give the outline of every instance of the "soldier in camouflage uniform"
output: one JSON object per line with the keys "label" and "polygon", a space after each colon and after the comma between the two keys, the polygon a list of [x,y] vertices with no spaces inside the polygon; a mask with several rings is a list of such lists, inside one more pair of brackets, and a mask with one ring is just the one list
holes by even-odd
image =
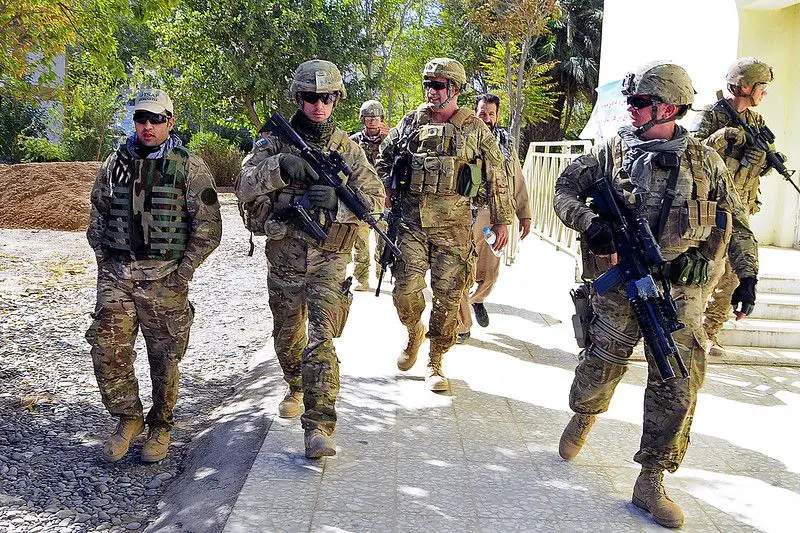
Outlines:
{"label": "soldier in camouflage uniform", "polygon": [[[385,112],[381,103],[376,100],[368,100],[361,105],[360,116],[362,127],[361,131],[352,135],[351,139],[362,147],[370,164],[374,165],[378,155],[380,145],[388,132],[388,127],[384,122]],[[369,226],[365,225],[358,230],[354,247],[354,276],[358,284],[354,289],[358,291],[367,291],[371,290],[369,286],[370,248],[369,242],[370,230]],[[375,256],[376,265],[379,261],[382,248],[382,241],[378,241]],[[379,225],[383,231],[387,230],[385,221],[380,221]],[[376,266],[376,274],[380,276],[379,266]]]}
{"label": "soldier in camouflage uniform", "polygon": [[[271,134],[259,140],[243,162],[243,169],[236,185],[237,198],[257,214],[254,222],[266,236],[267,276],[269,303],[273,316],[273,336],[276,353],[289,389],[279,408],[279,415],[286,418],[300,415],[305,433],[305,453],[310,459],[336,454],[333,437],[336,421],[335,404],[339,389],[339,369],[333,339],[341,335],[352,299],[345,273],[357,231],[362,223],[339,201],[334,188],[314,182],[318,177],[296,148],[280,137]],[[332,115],[335,105],[346,93],[340,72],[332,62],[312,59],[297,66],[289,92],[299,108],[288,122],[306,142],[327,152],[336,150],[353,171],[348,183],[377,213],[383,209],[384,197],[383,187],[361,149],[338,127]],[[323,225],[328,237],[322,243],[307,233],[297,219],[285,220],[275,214],[289,207],[307,192],[312,205],[311,216]]]}
{"label": "soldier in camouflage uniform", "polygon": [[[164,91],[152,89],[140,92],[134,105],[135,134],[108,157],[99,170],[91,195],[92,210],[87,237],[96,255],[98,267],[97,300],[93,322],[85,336],[90,344],[95,373],[104,405],[112,415],[119,417],[117,429],[104,444],[103,454],[109,461],[117,461],[127,453],[131,440],[149,424],[149,432],[140,457],[146,462],[156,462],[166,457],[179,383],[179,363],[186,351],[194,312],[188,298],[188,285],[196,269],[220,242],[222,229],[219,205],[212,176],[203,161],[183,148],[179,137],[170,133],[174,122],[172,101]],[[140,326],[146,342],[152,382],[153,405],[145,421],[133,364],[136,357],[134,343]]]}
{"label": "soldier in camouflage uniform", "polygon": [[[702,285],[707,282],[708,257],[714,257],[730,238],[729,256],[735,272],[752,291],[734,294],[736,303],[753,304],[757,267],[757,248],[741,201],[732,189],[729,172],[718,154],[690,136],[675,120],[684,115],[695,97],[690,78],[679,65],[653,62],[624,77],[623,94],[627,95],[632,125],[621,128],[618,135],[597,145],[589,154],[577,158],[557,179],[554,204],[557,215],[567,226],[582,233],[582,242],[588,247],[584,259],[584,277],[591,280],[612,264],[615,248],[609,223],[598,217],[586,203],[586,194],[593,182],[605,176],[649,222],[672,272],[673,294],[680,321],[687,326],[671,335],[690,373],[689,378],[662,381],[647,344],[645,349],[649,370],[645,393],[643,433],[640,448],[633,459],[643,466],[633,491],[633,504],[649,511],[658,523],[667,527],[682,527],[684,520],[683,512],[664,492],[663,471],[675,472],[686,452],[698,391],[704,380],[708,339],[702,326]],[[579,454],[597,415],[606,411],[614,391],[625,372],[633,348],[642,336],[623,287],[618,287],[603,295],[593,294],[591,300],[593,315],[589,328],[589,342],[576,371],[569,398],[575,414],[562,435],[558,453],[567,461]],[[663,201],[674,193],[673,202]]]}
{"label": "soldier in camouflage uniform", "polygon": [[[745,134],[743,129],[735,124],[720,106],[714,105],[706,108],[700,115],[694,135],[706,145],[720,154],[731,174],[735,188],[745,206],[748,218],[760,210],[759,191],[760,178],[769,171],[766,160],[766,153],[754,147],[745,146]],[[737,59],[730,68],[726,77],[727,87],[733,96],[729,101],[747,124],[760,128],[765,126],[762,116],[753,110],[767,94],[768,84],[773,80],[772,67],[756,59],[748,57]],[[705,313],[704,329],[713,343],[709,354],[716,356],[726,355],[716,336],[731,314],[730,298],[740,282],[729,261],[720,261],[710,274],[711,280],[707,289],[711,297]]]}
{"label": "soldier in camouflage uniform", "polygon": [[[489,211],[485,207],[476,209],[472,232],[474,245],[477,251],[477,258],[475,270],[475,290],[470,294],[471,287],[467,287],[460,303],[457,343],[463,343],[469,338],[472,321],[470,307],[474,310],[477,322],[482,327],[487,327],[489,323],[489,316],[483,302],[489,296],[498,278],[501,258],[493,253],[484,236],[483,229],[489,225]],[[489,127],[496,139],[504,158],[504,166],[509,178],[516,216],[520,224],[520,240],[524,239],[530,232],[532,213],[521,165],[513,139],[507,129],[497,125],[500,107],[500,98],[493,94],[484,94],[477,97],[475,103],[476,116],[482,120]]]}
{"label": "soldier in camouflage uniform", "polygon": [[423,71],[423,85],[428,102],[400,120],[383,143],[376,167],[390,195],[395,194],[391,171],[396,156],[402,151],[408,151],[410,158],[410,190],[400,191],[402,221],[399,227],[399,246],[403,254],[396,262],[393,274],[396,280],[393,293],[394,303],[401,321],[408,331],[408,344],[397,360],[399,370],[405,371],[413,367],[426,332],[420,318],[426,304],[423,294],[426,273],[430,268],[433,302],[429,326],[430,352],[425,382],[433,392],[447,390],[449,384],[442,371],[442,358],[455,342],[460,298],[466,286],[471,285],[475,254],[471,233],[471,201],[488,206],[492,228],[497,235],[496,250],[501,250],[508,240],[507,224],[511,223],[513,207],[502,155],[490,130],[470,109],[458,107],[457,97],[466,88],[466,76],[462,64],[447,58],[437,58],[428,62]]}

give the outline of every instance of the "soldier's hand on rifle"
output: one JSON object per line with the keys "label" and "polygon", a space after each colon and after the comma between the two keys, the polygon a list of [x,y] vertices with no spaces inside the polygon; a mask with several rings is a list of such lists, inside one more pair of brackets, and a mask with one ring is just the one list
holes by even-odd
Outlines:
{"label": "soldier's hand on rifle", "polygon": [[756,298],[756,289],[757,277],[747,277],[740,279],[738,287],[735,290],[732,296],[731,302],[737,321],[752,313]]}
{"label": "soldier's hand on rifle", "polygon": [[508,227],[504,224],[495,224],[491,227],[496,237],[496,241],[492,247],[494,251],[501,252],[506,245],[508,241]]}
{"label": "soldier's hand on rifle", "polygon": [[385,190],[385,208],[387,209],[391,209],[393,198],[395,194],[395,190],[393,189],[388,188],[386,189]]}
{"label": "soldier's hand on rifle", "polygon": [[616,253],[616,249],[613,238],[613,233],[610,224],[596,216],[586,231],[587,243],[590,250],[596,255],[610,255]]}
{"label": "soldier's hand on rifle", "polygon": [[308,196],[310,201],[313,206],[332,211],[338,210],[338,197],[334,188],[326,185],[318,184],[314,184],[309,187],[308,192]]}
{"label": "soldier's hand on rifle", "polygon": [[742,146],[746,141],[746,137],[744,132],[741,128],[737,127],[724,127],[724,137],[728,143],[734,147]]}
{"label": "soldier's hand on rifle", "polygon": [[747,146],[744,151],[744,158],[751,164],[760,164],[764,162],[765,158],[765,152],[754,147]]}
{"label": "soldier's hand on rifle", "polygon": [[521,234],[519,239],[522,240],[530,233],[531,227],[531,218],[524,218],[519,220],[520,224],[520,230]]}
{"label": "soldier's hand on rifle", "polygon": [[318,175],[307,161],[301,157],[290,153],[281,153],[276,156],[279,158],[279,165],[282,177],[291,184],[297,184],[314,182],[318,179]]}

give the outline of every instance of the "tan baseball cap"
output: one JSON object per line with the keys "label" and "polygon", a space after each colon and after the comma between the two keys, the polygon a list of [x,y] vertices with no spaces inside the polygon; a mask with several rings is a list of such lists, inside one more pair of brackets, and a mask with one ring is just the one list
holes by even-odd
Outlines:
{"label": "tan baseball cap", "polygon": [[173,104],[168,94],[162,90],[156,89],[144,89],[136,96],[134,107],[134,112],[139,111],[147,111],[158,114],[162,114],[173,115]]}

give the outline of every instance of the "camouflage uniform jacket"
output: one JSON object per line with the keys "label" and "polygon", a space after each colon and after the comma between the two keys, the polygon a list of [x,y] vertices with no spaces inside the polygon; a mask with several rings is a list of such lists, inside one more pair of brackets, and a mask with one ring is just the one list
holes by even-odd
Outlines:
{"label": "camouflage uniform jacket", "polygon": [[380,146],[383,140],[383,137],[379,135],[371,138],[365,134],[363,130],[350,136],[350,139],[362,147],[370,164],[374,165],[379,154]]}
{"label": "camouflage uniform jacket", "polygon": [[[281,175],[277,154],[284,153],[300,154],[298,150],[278,136],[270,135],[257,142],[251,153],[246,156],[242,164],[242,171],[236,183],[235,192],[240,201],[244,203],[255,201],[264,204],[263,215],[265,233],[269,241],[282,238],[288,233],[314,245],[319,245],[316,239],[291,222],[282,222],[272,219],[270,215],[276,211],[288,207],[305,193],[306,187],[288,184]],[[326,153],[335,150],[341,154],[345,162],[352,171],[347,183],[360,197],[373,213],[383,212],[385,191],[372,166],[368,161],[363,150],[347,136],[346,132],[337,127],[324,149]],[[351,249],[357,227],[364,224],[340,201],[332,223],[326,222],[322,209],[312,213],[327,230],[329,238],[320,246],[328,251],[340,252]]]}
{"label": "camouflage uniform jacket", "polygon": [[[694,136],[721,155],[732,176],[734,185],[750,215],[757,213],[760,209],[759,192],[760,177],[765,174],[766,160],[766,153],[760,151],[758,160],[748,166],[741,165],[745,152],[745,145],[735,147],[726,141],[722,132],[714,134],[725,127],[737,127],[721,107],[713,106],[708,106],[701,112]],[[761,129],[765,124],[762,116],[750,108],[739,114],[747,124]]]}
{"label": "camouflage uniform jacket", "polygon": [[[99,263],[108,268],[120,279],[147,280],[160,279],[176,270],[179,276],[187,280],[192,279],[195,270],[220,243],[222,232],[221,215],[213,178],[208,168],[201,158],[193,154],[188,154],[188,167],[185,184],[185,208],[191,220],[187,244],[181,258],[168,261],[156,260],[138,260],[127,254],[108,249],[103,242],[108,226],[113,195],[112,170],[115,166],[121,148],[107,157],[98,172],[91,195],[91,213],[87,234],[87,238],[97,257]],[[141,166],[143,159],[135,159],[136,170]]]}
{"label": "camouflage uniform jacket", "polygon": [[[488,127],[468,109],[460,108],[444,125],[433,122],[429,106],[425,104],[401,119],[381,145],[380,154],[375,166],[386,188],[392,188],[391,169],[396,153],[403,148],[411,151],[411,189],[404,197],[402,208],[403,219],[426,227],[469,226],[472,222],[471,199],[456,193],[456,183],[463,167],[468,164],[479,164],[482,168],[482,182],[475,203],[489,207],[491,224],[511,224],[514,212],[509,178],[504,168],[502,155],[495,139]],[[436,134],[423,139],[427,131]]]}
{"label": "camouflage uniform jacket", "polygon": [[[704,229],[691,221],[691,213],[698,200],[715,201],[718,209],[730,212],[733,221],[728,254],[738,278],[754,276],[758,273],[757,243],[749,227],[744,207],[732,187],[729,173],[718,154],[692,137],[688,137],[688,145],[681,157],[676,196],[664,232],[658,240],[666,260],[671,260],[692,247],[697,247],[707,238],[697,232]],[[603,176],[610,178],[617,190],[630,193],[631,186],[630,179],[621,167],[624,156],[629,148],[618,135],[595,146],[590,153],[579,157],[566,168],[556,182],[554,204],[555,212],[565,225],[580,232],[585,232],[596,215],[586,203],[587,192],[593,183]],[[668,178],[668,170],[654,168],[652,182],[641,211],[653,229],[657,227]]]}
{"label": "camouflage uniform jacket", "polygon": [[493,132],[504,157],[506,170],[509,176],[509,184],[512,188],[512,195],[514,200],[517,219],[519,220],[532,218],[532,211],[526,186],[520,162],[513,139],[506,128],[496,127]]}

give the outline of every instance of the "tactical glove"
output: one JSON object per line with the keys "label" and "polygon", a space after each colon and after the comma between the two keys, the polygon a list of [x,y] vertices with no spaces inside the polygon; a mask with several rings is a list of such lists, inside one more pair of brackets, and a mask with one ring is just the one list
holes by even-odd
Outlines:
{"label": "tactical glove", "polygon": [[338,197],[334,188],[326,185],[314,184],[309,187],[308,192],[308,196],[310,201],[313,206],[332,211],[338,210]]}
{"label": "tactical glove", "polygon": [[742,146],[746,141],[746,137],[744,132],[741,128],[737,127],[724,127],[724,137],[728,143],[734,147]]}
{"label": "tactical glove", "polygon": [[318,179],[318,175],[306,160],[294,154],[288,153],[281,153],[276,156],[279,158],[279,165],[282,178],[290,184],[298,184],[314,182]]}
{"label": "tactical glove", "polygon": [[752,165],[758,165],[762,164],[765,160],[765,152],[756,148],[752,147],[746,147],[744,151],[744,158]]}
{"label": "tactical glove", "polygon": [[[739,285],[733,293],[731,303],[734,308],[734,312],[738,314],[749,315],[752,313],[756,299],[756,289],[757,277],[746,277],[739,280]],[[741,303],[741,309],[738,307]]]}
{"label": "tactical glove", "polygon": [[613,233],[609,224],[599,218],[594,218],[586,231],[587,243],[590,250],[597,255],[610,255],[616,252],[616,248],[613,239]]}

